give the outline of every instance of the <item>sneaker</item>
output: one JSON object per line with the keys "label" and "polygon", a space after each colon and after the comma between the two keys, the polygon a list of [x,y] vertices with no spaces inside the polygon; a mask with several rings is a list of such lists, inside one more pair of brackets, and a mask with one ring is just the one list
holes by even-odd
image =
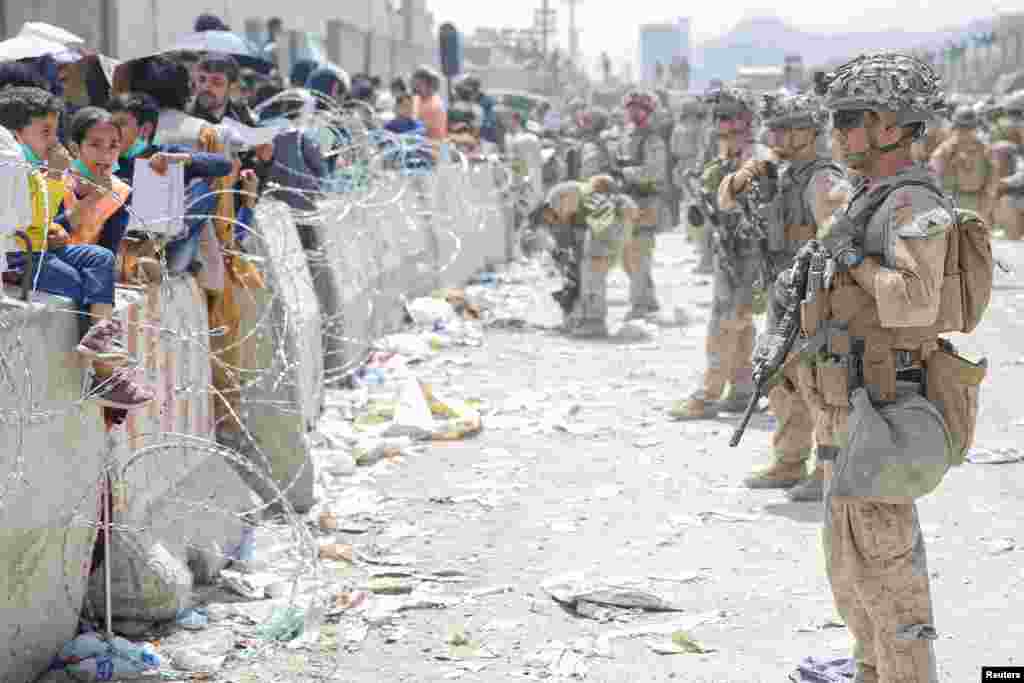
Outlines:
{"label": "sneaker", "polygon": [[140,408],[154,400],[155,394],[151,388],[133,380],[130,372],[122,370],[105,379],[94,377],[92,387],[87,398],[94,401],[103,406],[122,409],[128,411]]}
{"label": "sneaker", "polygon": [[119,339],[122,335],[123,330],[120,321],[111,319],[98,321],[89,329],[80,341],[75,350],[79,354],[89,359],[113,364],[124,364],[132,359],[131,353],[123,346]]}

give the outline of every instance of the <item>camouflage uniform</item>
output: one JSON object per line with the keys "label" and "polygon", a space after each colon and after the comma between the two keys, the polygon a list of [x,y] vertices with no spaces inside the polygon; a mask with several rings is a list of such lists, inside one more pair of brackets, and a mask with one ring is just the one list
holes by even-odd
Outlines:
{"label": "camouflage uniform", "polygon": [[[707,419],[715,417],[720,409],[741,410],[754,391],[751,362],[755,336],[754,319],[754,288],[762,269],[762,253],[759,245],[745,225],[746,218],[738,207],[721,207],[722,194],[720,190],[725,180],[752,156],[752,146],[744,134],[732,156],[718,156],[705,165],[702,176],[703,191],[719,205],[720,234],[734,244],[727,264],[717,252],[713,258],[712,301],[707,330],[706,349],[707,365],[700,388],[671,408],[670,415],[677,419]],[[752,113],[747,94],[732,90],[723,92],[715,106],[716,114],[738,115],[744,112]],[[724,402],[719,403],[726,386],[731,383],[730,395]]]}
{"label": "camouflage uniform", "polygon": [[970,107],[959,107],[954,114],[951,134],[932,153],[930,167],[935,176],[942,180],[943,188],[959,207],[980,213],[991,221],[988,198],[991,194],[994,176],[989,151],[985,144],[977,138],[976,130],[979,124],[977,114]]}
{"label": "camouflage uniform", "polygon": [[[892,192],[857,226],[849,219],[872,207],[885,187],[906,181],[929,182],[929,171],[917,164],[892,176],[860,184],[844,210],[818,233],[846,267],[832,279],[821,326],[846,331],[848,340],[863,340],[864,385],[872,402],[891,401],[902,391],[922,392],[920,384],[901,382],[901,368],[918,367],[937,343],[938,334],[952,330],[940,314],[947,245],[952,219],[949,201],[923,186],[904,186]],[[826,457],[826,475],[824,543],[827,569],[836,606],[854,637],[858,681],[865,683],[936,683],[933,616],[924,544],[915,503],[904,495],[889,503],[853,495],[834,496],[833,463]],[[937,76],[929,66],[907,56],[884,54],[861,56],[825,77],[826,105],[834,111],[892,111],[899,126],[924,123],[943,106]],[[848,386],[827,369],[837,366],[818,361],[799,364],[800,389],[815,408],[815,435],[821,455],[836,456],[835,473],[844,472],[850,441],[850,399],[838,388]],[[851,363],[849,351],[835,351],[836,357]],[[853,246],[843,239],[853,234]]]}
{"label": "camouflage uniform", "polygon": [[569,181],[558,184],[549,193],[544,206],[558,211],[561,225],[553,226],[553,230],[563,234],[555,236],[557,241],[575,250],[578,259],[579,287],[578,296],[565,322],[566,331],[576,337],[602,337],[607,335],[607,279],[612,255],[621,249],[628,210],[632,207],[628,199],[614,193],[613,183],[608,176],[596,176],[585,182]]}
{"label": "camouflage uniform", "polygon": [[[652,275],[653,256],[655,248],[655,236],[659,228],[666,227],[670,217],[664,199],[664,192],[668,184],[668,149],[664,140],[649,120],[649,125],[642,128],[634,126],[628,130],[619,155],[641,165],[622,169],[627,194],[642,213],[627,237],[623,255],[623,265],[630,279],[630,309],[627,318],[644,318],[656,313],[660,308]],[[652,116],[657,109],[657,98],[651,94],[633,92],[624,97],[624,107],[635,105],[644,106]]]}
{"label": "camouflage uniform", "polygon": [[[781,165],[774,196],[763,211],[767,227],[769,256],[772,262],[772,272],[779,273],[789,266],[798,251],[845,201],[848,195],[848,186],[841,169],[828,158],[792,160]],[[745,479],[744,483],[751,488],[787,488],[803,482],[788,492],[790,500],[821,500],[824,474],[820,462],[806,480],[806,466],[813,447],[813,426],[811,409],[799,391],[795,364],[790,364],[786,369],[786,378],[768,392],[770,409],[777,420],[772,437],[772,462]],[[822,126],[824,115],[813,96],[766,97],[762,98],[760,116],[767,130],[766,141],[784,129],[813,130],[816,136],[811,141],[817,154],[817,136]],[[777,322],[774,318],[776,286],[768,288],[769,297],[767,329],[774,329]],[[728,207],[736,204],[731,183],[725,182],[722,205]]]}
{"label": "camouflage uniform", "polygon": [[[685,103],[680,121],[675,126],[670,143],[671,154],[675,161],[673,172],[674,185],[681,188],[683,184],[683,175],[688,171],[702,165],[701,160],[705,135],[705,128],[702,124],[703,112],[699,102]],[[710,273],[710,252],[707,256],[706,270]]]}
{"label": "camouflage uniform", "polygon": [[608,174],[613,170],[613,160],[612,153],[602,135],[608,124],[609,120],[608,112],[600,108],[594,107],[584,113],[581,119],[583,124],[580,129],[581,141],[579,180],[585,181],[597,175]]}
{"label": "camouflage uniform", "polygon": [[[989,197],[994,221],[1004,230],[1007,239],[1018,240],[1024,237],[1024,195],[1016,191],[1018,174],[1024,167],[1024,91],[1019,91],[1008,96],[1002,105],[1005,115],[992,130],[990,147],[992,156],[994,180]],[[1007,189],[1011,190],[1009,194],[1005,193]]]}

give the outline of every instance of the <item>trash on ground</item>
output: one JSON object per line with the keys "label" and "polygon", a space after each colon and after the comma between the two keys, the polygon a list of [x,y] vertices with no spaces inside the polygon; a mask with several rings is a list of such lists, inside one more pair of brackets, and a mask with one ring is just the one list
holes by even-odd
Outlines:
{"label": "trash on ground", "polygon": [[580,603],[590,603],[603,606],[652,611],[682,611],[682,608],[657,592],[646,580],[636,577],[621,577],[599,580],[588,580],[582,573],[571,573],[547,579],[540,587],[556,601],[573,609]]}
{"label": "trash on ground", "polygon": [[1024,461],[1024,456],[1019,449],[1012,447],[999,447],[995,448],[975,448],[971,450],[967,456],[967,461],[976,464],[1007,464],[1018,463]]}
{"label": "trash on ground", "polygon": [[257,634],[265,640],[282,642],[292,640],[302,635],[305,625],[305,610],[294,606],[285,606],[274,609],[269,619],[258,629]]}
{"label": "trash on ground", "polygon": [[437,325],[447,323],[456,319],[457,313],[451,304],[443,298],[419,297],[408,303],[405,308],[415,325],[432,329]]}
{"label": "trash on ground", "polygon": [[350,563],[354,562],[354,551],[351,545],[341,543],[330,542],[319,545],[319,557],[322,559],[336,561],[345,561]]}
{"label": "trash on ground", "polygon": [[189,608],[180,611],[175,620],[176,625],[187,630],[202,630],[208,626],[210,620],[209,616],[204,608]]}
{"label": "trash on ground", "polygon": [[134,679],[159,669],[162,661],[150,643],[137,644],[120,637],[115,637],[108,642],[100,633],[88,632],[79,635],[64,645],[58,655],[58,660],[65,668],[65,672],[77,680],[92,681]]}
{"label": "trash on ground", "polygon": [[561,641],[553,641],[546,644],[525,658],[525,665],[529,668],[543,669],[545,674],[555,678],[584,679],[589,671],[588,658],[595,656],[594,651],[573,647]]}
{"label": "trash on ground", "polygon": [[789,676],[789,680],[793,683],[850,683],[854,679],[856,667],[854,660],[850,658],[828,659],[812,657],[806,657]]}
{"label": "trash on ground", "polygon": [[413,589],[411,585],[403,582],[397,578],[384,576],[371,578],[366,589],[373,593],[383,595],[404,595],[412,593]]}
{"label": "trash on ground", "polygon": [[264,599],[267,586],[281,581],[281,577],[268,572],[246,573],[230,570],[225,570],[220,573],[223,585],[241,596],[256,600]]}
{"label": "trash on ground", "polygon": [[680,630],[673,633],[669,641],[653,641],[648,643],[648,647],[657,654],[671,655],[676,654],[707,654],[715,652],[715,650],[705,648],[696,641],[685,631]]}
{"label": "trash on ground", "polygon": [[611,656],[611,642],[615,640],[660,635],[670,635],[678,631],[688,631],[700,625],[719,620],[723,617],[720,612],[707,612],[676,618],[669,622],[645,624],[606,632],[600,635],[597,641],[597,650],[603,656]]}

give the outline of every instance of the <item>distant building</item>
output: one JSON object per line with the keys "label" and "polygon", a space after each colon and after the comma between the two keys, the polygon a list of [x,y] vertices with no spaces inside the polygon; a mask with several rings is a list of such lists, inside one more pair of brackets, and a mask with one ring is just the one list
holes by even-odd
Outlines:
{"label": "distant building", "polygon": [[671,66],[683,59],[689,64],[690,54],[690,18],[680,18],[674,23],[670,22],[640,25],[640,77],[642,81],[649,84],[662,83],[671,76]]}
{"label": "distant building", "polygon": [[756,91],[766,91],[777,90],[785,85],[785,70],[783,66],[742,66],[737,68],[736,86]]}

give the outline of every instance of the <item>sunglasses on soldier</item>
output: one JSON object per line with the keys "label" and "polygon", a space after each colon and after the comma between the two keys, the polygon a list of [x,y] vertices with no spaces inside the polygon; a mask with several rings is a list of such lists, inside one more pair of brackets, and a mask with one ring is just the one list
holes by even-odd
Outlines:
{"label": "sunglasses on soldier", "polygon": [[832,127],[839,130],[845,130],[858,128],[864,125],[866,110],[839,110],[831,113],[831,119]]}

